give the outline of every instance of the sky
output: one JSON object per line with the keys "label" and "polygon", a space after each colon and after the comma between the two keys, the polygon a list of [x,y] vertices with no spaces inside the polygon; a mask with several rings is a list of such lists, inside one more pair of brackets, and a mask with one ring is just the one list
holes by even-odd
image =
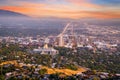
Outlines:
{"label": "sky", "polygon": [[92,18],[107,19],[120,18],[120,0],[0,0],[0,9],[8,10],[12,11],[17,12],[28,15],[28,16],[40,18],[38,17],[49,17],[66,18],[76,19],[87,18]]}

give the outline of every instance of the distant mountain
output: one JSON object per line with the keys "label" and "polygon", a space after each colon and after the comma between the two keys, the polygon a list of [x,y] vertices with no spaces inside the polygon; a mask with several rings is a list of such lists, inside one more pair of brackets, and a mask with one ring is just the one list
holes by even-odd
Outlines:
{"label": "distant mountain", "polygon": [[0,10],[0,17],[28,17],[28,16],[20,13],[11,11],[5,10]]}

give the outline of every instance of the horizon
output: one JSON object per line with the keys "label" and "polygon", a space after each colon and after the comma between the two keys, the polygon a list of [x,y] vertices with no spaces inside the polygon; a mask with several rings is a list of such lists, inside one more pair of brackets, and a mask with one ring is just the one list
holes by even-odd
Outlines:
{"label": "horizon", "polygon": [[0,0],[0,80],[120,80],[120,9],[119,11],[120,5],[120,0]]}
{"label": "horizon", "polygon": [[103,19],[112,19],[116,18],[118,19],[120,18],[120,14],[119,10],[120,6],[119,7],[120,1],[116,0],[111,0],[107,1],[101,0],[60,0],[62,1],[54,0],[39,0],[33,1],[35,0],[28,0],[30,1],[26,0],[27,1],[21,0],[3,0],[1,1],[0,2],[0,9],[5,10],[13,11],[16,12],[24,14],[28,16],[30,16],[34,18],[49,17],[63,18],[74,19],[90,18]]}

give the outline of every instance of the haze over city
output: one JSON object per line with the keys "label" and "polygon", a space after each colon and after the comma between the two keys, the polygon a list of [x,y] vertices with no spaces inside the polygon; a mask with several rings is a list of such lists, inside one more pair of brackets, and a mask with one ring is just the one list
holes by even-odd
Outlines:
{"label": "haze over city", "polygon": [[0,0],[0,80],[120,80],[120,9],[120,0]]}

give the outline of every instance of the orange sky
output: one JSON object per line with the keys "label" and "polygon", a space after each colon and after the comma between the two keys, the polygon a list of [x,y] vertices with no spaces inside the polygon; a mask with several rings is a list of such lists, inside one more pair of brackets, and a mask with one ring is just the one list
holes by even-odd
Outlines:
{"label": "orange sky", "polygon": [[[34,17],[51,17],[68,18],[78,19],[81,18],[120,18],[120,11],[117,9],[119,9],[119,5],[113,6],[112,4],[112,6],[108,4],[106,5],[104,5],[92,3],[88,0],[62,0],[60,4],[59,1],[60,0],[51,0],[51,4],[49,1],[43,2],[45,1],[41,2],[26,1],[22,0],[23,1],[19,0],[18,1],[12,0],[7,0],[12,2],[10,3],[8,5],[6,0],[6,5],[1,4],[0,9],[2,9],[18,12]],[[52,3],[53,2],[55,3]]]}

